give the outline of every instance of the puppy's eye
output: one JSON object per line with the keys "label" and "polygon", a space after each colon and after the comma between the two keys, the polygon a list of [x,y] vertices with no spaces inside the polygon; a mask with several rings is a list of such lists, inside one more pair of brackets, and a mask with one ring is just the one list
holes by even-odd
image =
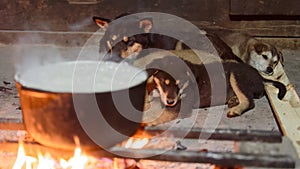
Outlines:
{"label": "puppy's eye", "polygon": [[278,62],[279,61],[274,61],[275,66]]}
{"label": "puppy's eye", "polygon": [[267,55],[262,55],[262,56],[266,61],[268,59]]}

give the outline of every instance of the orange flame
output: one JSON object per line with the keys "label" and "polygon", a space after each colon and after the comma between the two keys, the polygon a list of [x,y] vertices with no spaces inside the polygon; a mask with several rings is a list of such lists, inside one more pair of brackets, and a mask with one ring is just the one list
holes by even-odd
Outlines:
{"label": "orange flame", "polygon": [[[51,169],[81,169],[88,168],[89,163],[95,158],[87,156],[82,153],[82,149],[80,147],[80,143],[78,137],[74,137],[76,145],[73,155],[70,159],[67,160],[62,158],[58,160],[54,159],[50,154],[44,154],[39,153],[36,157],[26,155],[23,143],[20,139],[17,157],[13,166],[12,169],[46,169],[44,168]],[[129,148],[138,149],[142,148],[149,142],[149,138],[134,137],[130,137],[124,145],[125,148]],[[122,159],[115,158],[112,160],[107,162],[107,160],[101,161],[102,166],[105,168],[121,169],[127,167],[124,167],[124,160]]]}
{"label": "orange flame", "polygon": [[123,147],[127,148],[140,149],[147,145],[149,143],[150,139],[152,136],[152,135],[148,133],[142,128],[140,128],[135,134],[126,141],[125,141],[122,143]]}
{"label": "orange flame", "polygon": [[147,138],[134,138],[132,137],[128,139],[124,146],[126,148],[140,149],[144,147],[149,141],[149,139]]}
{"label": "orange flame", "polygon": [[75,139],[76,147],[74,151],[74,155],[69,160],[61,159],[60,158],[59,163],[49,154],[41,155],[43,154],[38,154],[38,158],[33,157],[31,156],[27,156],[25,153],[24,146],[22,141],[19,141],[19,145],[17,157],[12,169],[21,169],[25,166],[26,169],[46,169],[44,168],[51,169],[57,169],[55,168],[64,169],[84,169],[88,161],[88,157],[84,155],[82,155],[82,151],[80,147],[79,140],[78,138],[73,138]]}

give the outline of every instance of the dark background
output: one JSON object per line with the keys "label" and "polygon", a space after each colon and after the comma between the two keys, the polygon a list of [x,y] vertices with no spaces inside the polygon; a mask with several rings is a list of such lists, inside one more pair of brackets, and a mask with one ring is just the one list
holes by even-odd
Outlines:
{"label": "dark background", "polygon": [[[84,36],[84,32],[94,32],[99,29],[93,22],[91,18],[95,15],[107,18],[113,18],[124,12],[162,12],[176,15],[190,21],[194,24],[201,28],[238,30],[258,37],[273,38],[292,38],[295,43],[300,43],[296,40],[300,37],[300,1],[296,0],[0,0],[0,30],[3,30],[0,34],[0,42],[5,43],[12,43],[15,31],[52,31],[51,37],[55,37],[55,32],[64,32],[75,33],[79,37]],[[77,45],[82,45],[79,41]]]}

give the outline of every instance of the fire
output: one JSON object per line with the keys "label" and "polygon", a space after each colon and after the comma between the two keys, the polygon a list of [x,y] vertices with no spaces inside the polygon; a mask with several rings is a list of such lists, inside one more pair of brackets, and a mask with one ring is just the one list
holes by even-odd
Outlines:
{"label": "fire", "polygon": [[79,144],[79,140],[75,138],[76,145],[77,145],[74,151],[74,156],[67,160],[63,159],[60,159],[59,162],[56,160],[49,154],[41,155],[43,154],[38,154],[38,158],[26,155],[24,148],[23,142],[21,141],[20,140],[19,145],[17,157],[12,169],[23,169],[24,166],[25,168],[26,169],[84,169],[86,165],[88,162],[88,156],[83,155]]}
{"label": "fire", "polygon": [[[52,157],[49,153],[43,154],[39,153],[36,157],[26,155],[23,143],[22,141],[19,141],[19,145],[17,157],[13,166],[12,169],[79,169],[94,168],[96,167],[91,167],[91,163],[97,164],[96,168],[115,169],[120,169],[127,168],[123,165],[128,165],[128,160],[115,158],[114,159],[102,158],[97,159],[90,156],[86,156],[82,151],[79,140],[76,136],[74,139],[76,144],[73,155],[70,159],[67,160],[62,158],[58,160]],[[122,145],[126,148],[138,149],[142,148],[149,142],[149,138],[135,137],[131,137]]]}
{"label": "fire", "polygon": [[142,148],[146,145],[147,145],[149,141],[152,136],[152,135],[149,134],[142,128],[140,129],[131,137],[126,141],[122,145],[126,148],[140,149]]}
{"label": "fire", "polygon": [[128,139],[124,146],[126,148],[140,149],[144,147],[149,141],[149,139],[147,138],[136,138],[132,137]]}

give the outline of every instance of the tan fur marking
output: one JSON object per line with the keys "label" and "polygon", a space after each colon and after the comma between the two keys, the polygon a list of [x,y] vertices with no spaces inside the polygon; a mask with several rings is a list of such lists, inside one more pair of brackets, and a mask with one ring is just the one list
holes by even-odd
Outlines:
{"label": "tan fur marking", "polygon": [[111,41],[107,41],[107,45],[110,51],[110,55],[112,56],[112,51],[113,53],[112,49],[112,46],[110,42]]}
{"label": "tan fur marking", "polygon": [[181,41],[177,41],[176,45],[175,50],[182,50],[183,49],[182,44],[182,42]]}
{"label": "tan fur marking", "polygon": [[158,89],[162,102],[166,105],[168,104],[166,102],[167,98],[167,97],[165,93],[164,93],[162,88],[160,84],[160,80],[158,78],[154,77],[153,78],[153,79],[156,84],[156,88]]}
{"label": "tan fur marking", "polygon": [[113,35],[112,38],[113,42],[114,41],[117,39],[117,35]]}
{"label": "tan fur marking", "polygon": [[124,36],[123,39],[124,42],[128,42],[128,37],[126,36]]}
{"label": "tan fur marking", "polygon": [[134,43],[133,45],[128,47],[126,51],[124,50],[121,51],[121,57],[124,58],[125,58],[133,54],[137,55],[139,53],[142,51],[142,45],[138,43]]}
{"label": "tan fur marking", "polygon": [[227,115],[230,117],[238,116],[242,114],[249,106],[249,101],[247,97],[242,93],[237,84],[236,78],[235,77],[233,73],[230,73],[230,84],[239,101],[239,103],[238,105],[233,107],[229,109]]}
{"label": "tan fur marking", "polygon": [[107,45],[110,50],[112,50],[112,46],[110,42],[111,41],[107,41]]}
{"label": "tan fur marking", "polygon": [[132,47],[134,53],[135,52],[140,52],[142,49],[142,45],[139,43],[137,43],[135,42]]}
{"label": "tan fur marking", "polygon": [[166,85],[169,85],[170,84],[170,80],[168,79],[167,79],[164,81]]}
{"label": "tan fur marking", "polygon": [[147,33],[149,33],[152,28],[152,22],[149,20],[142,20],[141,22],[140,20],[139,27],[140,28],[144,28],[144,32]]}
{"label": "tan fur marking", "polygon": [[189,83],[189,81],[186,81],[181,88],[179,92],[181,94],[182,94],[184,90],[188,87]]}
{"label": "tan fur marking", "polygon": [[121,50],[121,57],[124,58],[125,58],[129,55],[127,51]]}

